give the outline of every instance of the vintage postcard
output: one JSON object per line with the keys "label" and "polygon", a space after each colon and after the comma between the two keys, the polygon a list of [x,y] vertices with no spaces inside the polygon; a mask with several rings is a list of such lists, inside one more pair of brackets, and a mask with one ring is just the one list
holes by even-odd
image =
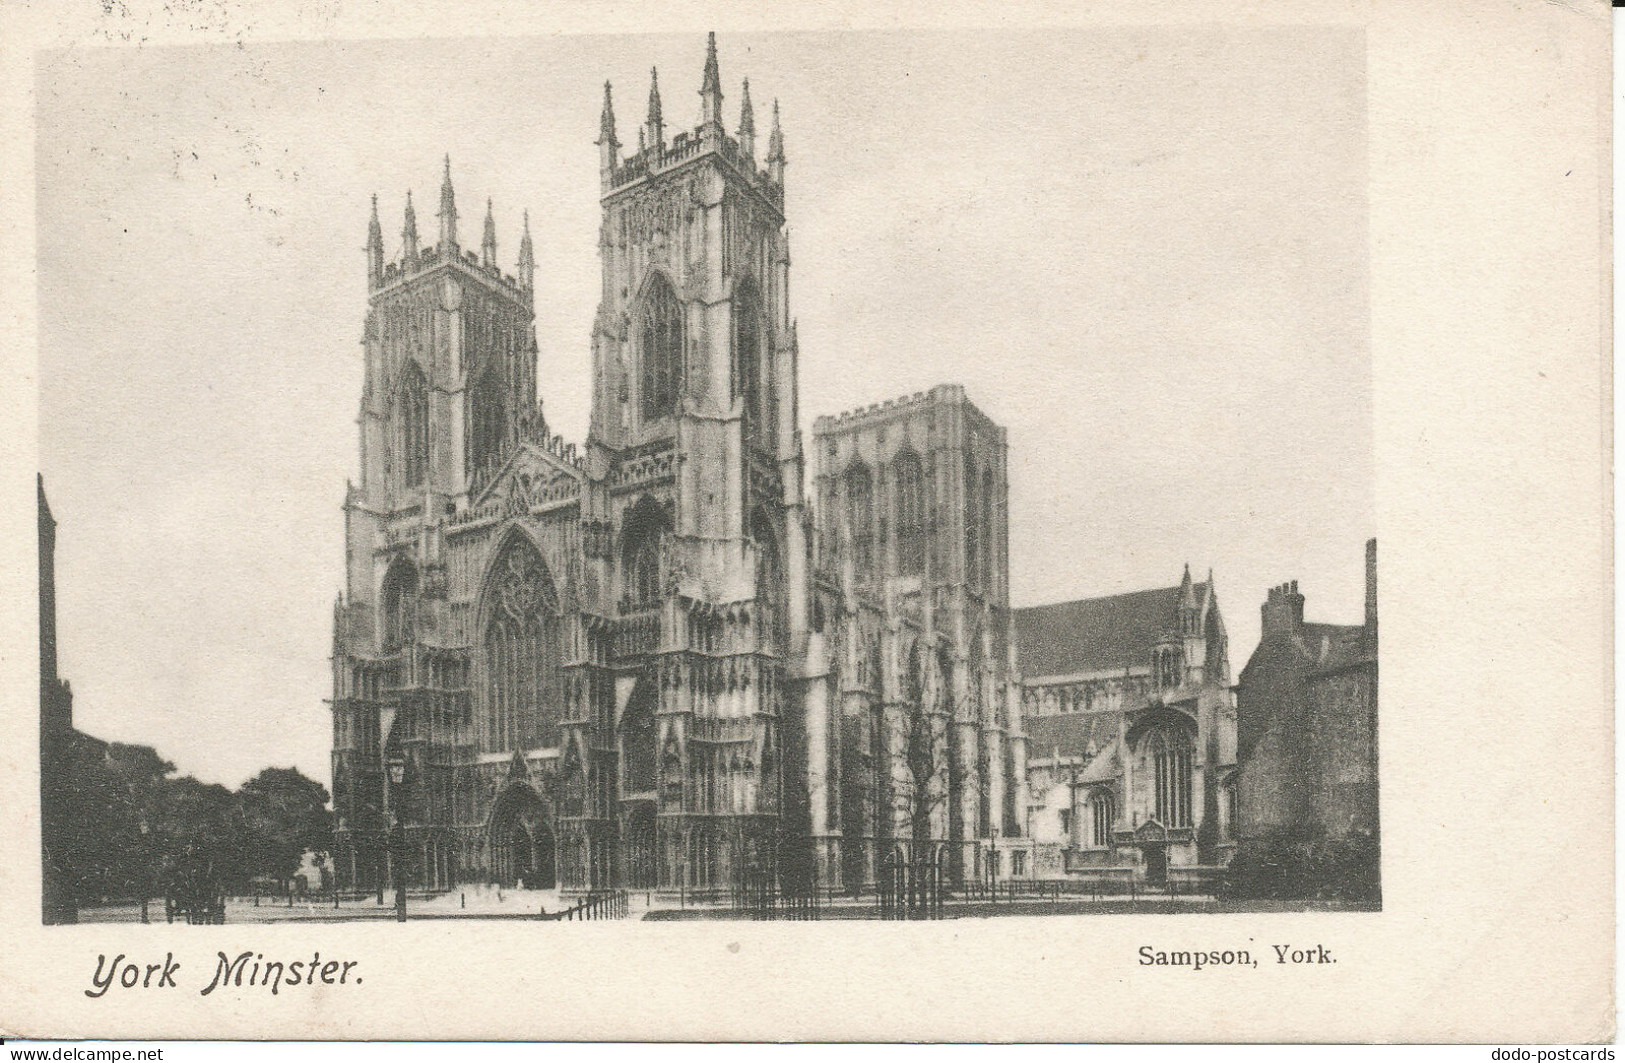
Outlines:
{"label": "vintage postcard", "polygon": [[1609,9],[1600,2],[1439,10],[1413,3],[908,9],[691,10],[646,21],[559,8],[410,10],[388,25],[333,2],[181,11],[176,5],[89,5],[65,19],[5,9],[6,192],[7,598],[0,1035],[38,1037],[1034,1040],[1597,1041],[1613,1034]]}

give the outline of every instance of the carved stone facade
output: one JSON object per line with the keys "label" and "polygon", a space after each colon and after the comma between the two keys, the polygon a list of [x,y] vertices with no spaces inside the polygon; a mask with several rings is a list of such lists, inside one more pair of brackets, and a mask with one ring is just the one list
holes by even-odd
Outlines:
{"label": "carved stone facade", "polygon": [[[885,846],[956,840],[955,866],[971,874],[1005,809],[1022,807],[1018,704],[1008,676],[1004,436],[954,389],[940,389],[892,430],[919,434],[919,453],[939,485],[910,520],[954,528],[900,581],[874,551],[866,568],[842,567],[839,497],[819,491],[820,520],[806,502],[797,405],[797,338],[788,309],[788,242],[782,210],[785,161],[776,108],[765,163],[756,163],[754,119],[746,85],[737,137],[723,131],[714,41],[706,60],[700,126],[668,139],[656,90],[634,154],[622,157],[607,85],[600,134],[602,291],[591,340],[594,393],[588,438],[581,452],[549,433],[537,396],[533,254],[527,222],[515,276],[500,272],[489,211],[480,255],[460,250],[449,160],[441,192],[438,243],[421,249],[409,198],[398,260],[387,262],[375,206],[367,245],[370,291],[361,422],[362,482],[347,494],[347,587],[335,609],[333,783],[340,885],[366,889],[392,878],[435,889],[470,880],[585,889],[732,886],[771,878],[790,889],[871,879]],[[910,751],[943,756],[913,775],[950,798],[924,829],[904,825]],[[818,432],[821,446],[856,436],[845,417]],[[893,551],[886,516],[875,517],[869,549]]]}
{"label": "carved stone facade", "polygon": [[1098,869],[1119,869],[1154,883],[1165,880],[1171,868],[1226,865],[1236,848],[1236,713],[1230,685],[1227,635],[1212,581],[1194,582],[1187,567],[1178,586],[1017,610],[1015,622],[1018,660],[1022,671],[1022,707],[1031,749],[1029,760],[1031,874],[1042,877]]}

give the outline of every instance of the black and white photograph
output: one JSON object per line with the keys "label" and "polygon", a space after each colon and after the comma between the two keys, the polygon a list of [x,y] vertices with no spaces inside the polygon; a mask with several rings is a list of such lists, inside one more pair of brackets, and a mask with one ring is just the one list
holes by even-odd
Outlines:
{"label": "black and white photograph", "polygon": [[[42,186],[42,669],[42,789],[47,920],[343,918],[919,918],[1379,903],[1377,635],[1360,37],[1345,30],[1206,35],[1106,31],[1052,38],[919,33],[527,44],[260,50],[61,58],[41,71],[42,172],[71,167],[83,180]],[[1018,55],[1088,54],[1065,80],[1012,73]],[[964,129],[953,97],[992,91],[1005,124]],[[995,87],[953,78],[965,62],[1002,72]],[[1284,93],[1317,68],[1319,95]]]}
{"label": "black and white photograph", "polygon": [[[1502,571],[1470,570],[1447,536],[1490,530],[1436,508],[1444,534],[1417,523],[1402,477],[1456,477],[1441,506],[1469,506],[1484,490],[1432,448],[1487,430],[1494,411],[1457,370],[1473,343],[1443,327],[1395,364],[1395,311],[1421,290],[1382,279],[1396,250],[1391,204],[1422,201],[1385,175],[1453,149],[1443,136],[1390,138],[1393,33],[1358,18],[826,24],[750,28],[723,16],[554,33],[531,18],[462,34],[274,33],[191,27],[180,44],[106,16],[88,41],[31,52],[33,285],[37,450],[28,470],[38,542],[39,775],[21,788],[39,888],[32,940],[73,949],[76,1007],[122,996],[119,963],[179,956],[185,992],[203,1001],[394,992],[369,941],[409,965],[480,956],[492,934],[543,967],[592,940],[639,959],[769,939],[779,958],[924,941],[1043,970],[1045,940],[1106,965],[1087,978],[1299,979],[1371,978],[1374,942],[1416,932],[1417,880],[1490,889],[1475,860],[1441,835],[1464,756],[1501,756],[1512,690],[1426,678],[1411,661],[1488,644],[1435,618],[1499,600]],[[1432,744],[1457,713],[1484,716],[1468,754]],[[1520,387],[1598,387],[1541,360]],[[475,1014],[451,1005],[419,1017],[470,1034]],[[1401,694],[1379,684],[1379,646],[1400,654]],[[1476,815],[1513,803],[1496,771]],[[1526,727],[1522,758],[1557,757]],[[342,21],[336,6],[315,3],[299,19]],[[1585,232],[1572,205],[1552,232]],[[1449,106],[1445,71],[1423,99]]]}

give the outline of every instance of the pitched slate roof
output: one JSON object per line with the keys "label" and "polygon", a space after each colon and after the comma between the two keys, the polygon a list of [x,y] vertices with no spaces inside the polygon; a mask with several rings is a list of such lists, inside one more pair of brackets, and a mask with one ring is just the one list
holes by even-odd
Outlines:
{"label": "pitched slate roof", "polygon": [[[1180,586],[1170,587],[1014,610],[1014,623],[1020,669],[1025,678],[1097,672],[1149,666],[1151,650],[1161,636],[1176,626]],[[1206,582],[1192,585],[1197,602],[1204,600]]]}
{"label": "pitched slate roof", "polygon": [[1118,712],[1094,712],[1024,717],[1023,728],[1028,738],[1028,758],[1046,758],[1058,751],[1062,757],[1085,757],[1092,740],[1098,752],[1117,740]]}

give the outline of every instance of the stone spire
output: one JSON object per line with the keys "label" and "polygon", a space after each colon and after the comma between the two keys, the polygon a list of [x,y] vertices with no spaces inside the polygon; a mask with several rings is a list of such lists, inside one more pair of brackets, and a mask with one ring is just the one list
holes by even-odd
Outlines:
{"label": "stone spire", "polygon": [[418,248],[419,238],[411,191],[406,192],[406,201],[402,236],[403,240],[403,253],[406,262],[415,263],[418,256]]}
{"label": "stone spire", "polygon": [[658,84],[658,73],[656,68],[651,67],[651,83],[646,120],[647,144],[659,151],[664,145],[662,107]]}
{"label": "stone spire", "polygon": [[701,90],[702,107],[701,126],[720,128],[722,123],[721,108],[723,96],[720,85],[720,77],[716,49],[715,35],[712,31],[708,36],[708,45]]}
{"label": "stone spire", "polygon": [[755,155],[755,129],[753,108],[749,90],[749,78],[743,80],[740,124],[738,134],[741,149],[747,158],[754,163]]}
{"label": "stone spire", "polygon": [[496,261],[497,243],[492,201],[488,196],[487,213],[484,220],[484,228],[481,245],[482,259],[482,264],[488,267],[496,267]]}
{"label": "stone spire", "polygon": [[600,159],[601,179],[604,188],[608,188],[612,175],[619,162],[619,144],[616,134],[616,123],[612,100],[611,82],[604,82],[604,97],[600,125],[600,134],[596,143],[600,149]]}
{"label": "stone spire", "polygon": [[532,240],[528,225],[528,209],[523,216],[523,234],[521,239],[517,269],[519,283],[522,288],[528,290],[532,289],[535,269]]}
{"label": "stone spire", "polygon": [[449,153],[445,156],[443,178],[440,195],[440,207],[437,215],[440,221],[440,243],[443,254],[457,249],[457,214],[451,178]]}
{"label": "stone spire", "polygon": [[767,160],[770,175],[775,182],[782,184],[786,160],[783,147],[783,140],[780,122],[778,99],[773,102],[772,123],[768,144]]}
{"label": "stone spire", "polygon": [[367,256],[369,278],[374,287],[381,283],[383,268],[384,251],[381,227],[378,213],[377,194],[371,196],[371,212],[368,229],[368,235],[365,249]]}

